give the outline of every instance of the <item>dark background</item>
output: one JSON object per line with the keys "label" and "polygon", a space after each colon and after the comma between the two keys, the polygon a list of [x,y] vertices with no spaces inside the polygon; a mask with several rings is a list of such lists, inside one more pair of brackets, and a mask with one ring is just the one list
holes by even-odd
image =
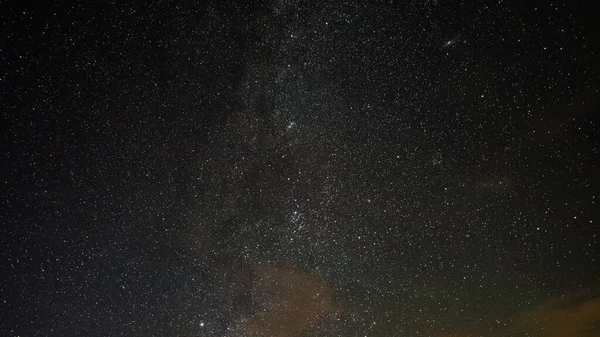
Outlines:
{"label": "dark background", "polygon": [[0,334],[7,336],[489,336],[598,336],[600,332],[600,211],[599,12],[578,1],[371,1],[279,1],[147,2],[62,2],[58,4],[1,3],[1,137]]}

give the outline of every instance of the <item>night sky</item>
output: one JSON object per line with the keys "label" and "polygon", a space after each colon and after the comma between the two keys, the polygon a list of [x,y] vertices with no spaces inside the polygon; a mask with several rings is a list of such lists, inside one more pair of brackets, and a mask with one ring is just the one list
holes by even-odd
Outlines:
{"label": "night sky", "polygon": [[428,337],[600,337],[600,14],[580,1],[328,1],[273,0],[265,1],[224,1],[65,2],[28,6],[26,1],[1,2],[0,19],[0,336],[18,336]]}

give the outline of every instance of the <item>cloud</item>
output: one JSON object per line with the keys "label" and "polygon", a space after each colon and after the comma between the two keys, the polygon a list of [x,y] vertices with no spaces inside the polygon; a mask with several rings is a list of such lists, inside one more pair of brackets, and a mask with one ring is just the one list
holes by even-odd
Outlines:
{"label": "cloud", "polygon": [[525,323],[534,337],[600,337],[600,297],[582,300],[571,296],[563,296],[548,301],[542,304],[539,308],[532,310],[526,314]]}
{"label": "cloud", "polygon": [[451,333],[443,333],[439,336],[444,337],[478,337],[480,336],[472,333],[464,332],[453,332]]}
{"label": "cloud", "polygon": [[294,337],[302,336],[304,330],[314,325],[321,316],[334,311],[336,307],[332,291],[323,281],[316,277],[288,267],[278,267],[262,263],[256,270],[257,275],[254,292],[262,297],[263,305],[262,312],[251,317],[246,329],[249,333],[261,336]]}

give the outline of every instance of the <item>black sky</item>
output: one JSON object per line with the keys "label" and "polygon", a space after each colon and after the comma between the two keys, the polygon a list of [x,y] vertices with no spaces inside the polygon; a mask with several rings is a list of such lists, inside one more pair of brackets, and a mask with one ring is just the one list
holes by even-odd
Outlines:
{"label": "black sky", "polygon": [[67,1],[60,4],[3,3],[1,10],[1,224],[0,334],[4,336],[462,336],[600,336],[600,213],[599,12],[578,1],[386,1],[318,1],[281,0],[260,2],[241,1],[92,3]]}

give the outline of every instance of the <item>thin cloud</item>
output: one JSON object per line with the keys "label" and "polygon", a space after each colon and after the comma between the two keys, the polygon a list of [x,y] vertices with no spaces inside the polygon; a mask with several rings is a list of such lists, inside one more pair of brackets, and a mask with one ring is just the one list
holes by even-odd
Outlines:
{"label": "thin cloud", "polygon": [[257,280],[255,286],[256,293],[262,294],[264,305],[263,314],[258,314],[251,318],[247,327],[248,332],[262,336],[295,337],[302,336],[304,330],[314,325],[321,316],[333,312],[336,307],[331,288],[318,278],[291,268],[281,268],[268,265],[261,265],[257,270]]}
{"label": "thin cloud", "polygon": [[600,337],[600,298],[594,298],[581,300],[568,296],[553,299],[542,304],[539,308],[532,310],[526,314],[525,322],[534,337]]}

